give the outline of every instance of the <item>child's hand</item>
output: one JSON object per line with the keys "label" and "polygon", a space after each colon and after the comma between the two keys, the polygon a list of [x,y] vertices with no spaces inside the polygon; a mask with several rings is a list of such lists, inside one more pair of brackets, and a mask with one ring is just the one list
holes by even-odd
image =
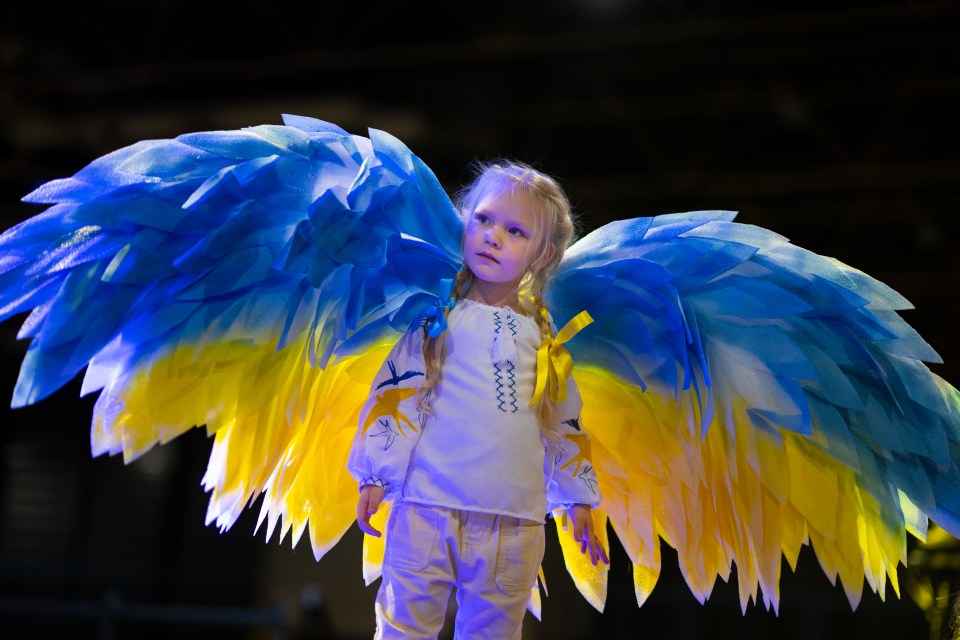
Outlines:
{"label": "child's hand", "polygon": [[384,488],[373,484],[368,484],[361,487],[357,508],[357,522],[361,530],[367,534],[376,537],[380,537],[381,533],[370,524],[370,517],[377,512],[385,495]]}
{"label": "child's hand", "polygon": [[584,505],[574,505],[568,512],[573,524],[573,537],[581,544],[581,553],[587,554],[588,549],[592,565],[597,565],[598,561],[609,564],[606,552],[594,533],[593,519],[590,508]]}

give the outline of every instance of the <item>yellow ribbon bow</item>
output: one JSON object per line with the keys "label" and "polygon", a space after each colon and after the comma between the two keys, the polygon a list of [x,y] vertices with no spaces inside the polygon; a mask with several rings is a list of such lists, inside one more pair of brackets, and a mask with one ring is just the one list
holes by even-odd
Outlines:
{"label": "yellow ribbon bow", "polygon": [[[573,361],[566,348],[561,345],[568,341],[582,329],[593,322],[593,319],[585,309],[574,317],[559,331],[555,337],[546,337],[537,351],[537,378],[536,385],[530,405],[536,404],[541,398],[546,388],[550,397],[555,403],[563,402],[566,397],[567,386],[566,381],[573,368]],[[541,306],[541,314],[547,320],[547,310]]]}

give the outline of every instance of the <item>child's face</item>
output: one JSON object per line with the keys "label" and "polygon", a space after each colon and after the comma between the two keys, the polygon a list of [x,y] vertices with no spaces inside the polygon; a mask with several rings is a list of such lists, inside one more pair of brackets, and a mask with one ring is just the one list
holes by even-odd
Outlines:
{"label": "child's face", "polygon": [[477,278],[488,282],[511,283],[517,286],[530,267],[534,237],[533,215],[524,204],[522,198],[515,198],[509,192],[482,198],[466,224],[464,244],[465,262]]}

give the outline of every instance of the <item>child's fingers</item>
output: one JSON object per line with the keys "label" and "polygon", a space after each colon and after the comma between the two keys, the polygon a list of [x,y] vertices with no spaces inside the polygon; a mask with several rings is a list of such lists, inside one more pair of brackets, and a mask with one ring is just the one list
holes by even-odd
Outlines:
{"label": "child's fingers", "polygon": [[603,559],[602,549],[598,541],[595,537],[591,536],[588,544],[591,563],[595,566]]}
{"label": "child's fingers", "polygon": [[582,554],[589,555],[593,564],[596,565],[595,554],[595,539],[588,525],[582,527],[581,531],[577,538],[580,544],[580,550]]}
{"label": "child's fingers", "polygon": [[357,522],[359,527],[365,534],[370,535],[374,537],[380,537],[380,532],[369,523],[369,517],[370,516],[366,515],[362,518],[358,518]]}
{"label": "child's fingers", "polygon": [[601,544],[598,539],[597,544],[597,548],[599,553],[599,557],[602,562],[607,565],[610,564],[608,556],[602,544]]}
{"label": "child's fingers", "polygon": [[375,528],[370,522],[371,516],[377,512],[383,497],[382,491],[372,491],[369,487],[364,487],[360,494],[357,506],[357,522],[360,529],[366,534],[376,537],[381,537],[381,532]]}
{"label": "child's fingers", "polygon": [[358,514],[357,522],[359,527],[364,533],[376,537],[381,537],[381,532],[374,527],[370,522],[370,517],[372,514],[364,510],[362,514]]}
{"label": "child's fingers", "polygon": [[574,524],[573,531],[573,535],[575,540],[582,541],[584,536],[584,524],[578,517],[573,519]]}
{"label": "child's fingers", "polygon": [[591,561],[595,567],[598,563],[609,564],[604,548],[598,539],[594,538],[593,541],[593,545],[591,551]]}
{"label": "child's fingers", "polygon": [[589,552],[591,563],[595,566],[600,562],[609,566],[609,560],[605,550],[599,539],[590,531],[585,527],[583,535],[580,540],[581,546],[581,553],[586,554]]}
{"label": "child's fingers", "polygon": [[375,514],[378,511],[383,498],[383,493],[376,491],[370,491],[368,503],[367,508],[367,513],[371,515]]}
{"label": "child's fingers", "polygon": [[580,545],[580,552],[585,555],[589,554],[590,560],[595,567],[599,562],[606,564],[610,564],[605,550],[594,532],[592,517],[588,509],[578,508],[573,508],[571,511],[571,518],[573,522],[573,534],[574,538]]}
{"label": "child's fingers", "polygon": [[597,541],[594,536],[590,536],[588,540],[585,541],[589,550],[589,554],[592,565],[596,566],[598,559],[597,545],[598,545]]}

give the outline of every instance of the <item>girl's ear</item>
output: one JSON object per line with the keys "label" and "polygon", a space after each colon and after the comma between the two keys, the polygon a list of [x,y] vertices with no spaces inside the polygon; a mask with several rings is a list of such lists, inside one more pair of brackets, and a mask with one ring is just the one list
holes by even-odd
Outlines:
{"label": "girl's ear", "polygon": [[539,271],[545,267],[551,260],[556,251],[556,247],[550,244],[547,248],[547,252],[541,257],[536,260],[530,265],[528,270],[533,271]]}

